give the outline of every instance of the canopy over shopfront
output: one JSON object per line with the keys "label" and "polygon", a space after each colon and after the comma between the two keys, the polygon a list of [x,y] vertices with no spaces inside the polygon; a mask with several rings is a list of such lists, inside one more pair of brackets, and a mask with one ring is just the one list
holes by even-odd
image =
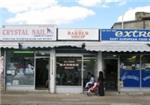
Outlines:
{"label": "canopy over shopfront", "polygon": [[150,43],[140,42],[133,42],[135,43],[127,42],[91,42],[79,41],[81,42],[75,41],[77,42],[71,41],[56,41],[54,42],[0,42],[0,47],[3,48],[19,48],[19,45],[21,45],[22,49],[31,48],[46,48],[63,47],[71,47],[84,48],[89,51],[93,51],[110,52],[149,52],[150,50]]}
{"label": "canopy over shopfront", "polygon": [[96,43],[87,43],[85,49],[86,47],[86,50],[94,51],[109,52],[149,52],[150,50],[150,43],[138,42],[130,43],[132,42],[98,42]]}
{"label": "canopy over shopfront", "polygon": [[19,48],[20,45],[22,48],[22,49],[33,48],[47,48],[62,47],[66,46],[75,47],[81,47],[82,45],[82,43],[77,43],[79,42],[75,43],[77,42],[0,42],[0,47],[3,48],[15,48],[13,49],[18,48]]}

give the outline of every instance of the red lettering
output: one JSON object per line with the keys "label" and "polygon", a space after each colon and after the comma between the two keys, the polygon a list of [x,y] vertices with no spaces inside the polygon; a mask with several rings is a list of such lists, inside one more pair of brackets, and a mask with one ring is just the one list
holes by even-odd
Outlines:
{"label": "red lettering", "polygon": [[74,31],[68,31],[68,35],[71,35],[72,38],[85,38],[87,34],[88,35],[89,34],[88,31],[76,30]]}

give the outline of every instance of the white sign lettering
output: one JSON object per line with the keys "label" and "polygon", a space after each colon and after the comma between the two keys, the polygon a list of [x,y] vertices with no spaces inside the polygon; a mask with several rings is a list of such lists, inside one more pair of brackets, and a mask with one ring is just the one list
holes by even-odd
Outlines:
{"label": "white sign lettering", "polygon": [[141,37],[146,37],[144,38],[150,37],[150,31],[140,31],[135,30],[131,31],[116,31],[115,34],[116,37],[136,37],[134,38]]}
{"label": "white sign lettering", "polygon": [[137,81],[139,81],[139,77],[134,75],[129,75],[126,73],[122,76],[122,80],[131,79]]}
{"label": "white sign lettering", "polygon": [[142,79],[145,81],[146,81],[150,79],[150,76],[147,76]]}

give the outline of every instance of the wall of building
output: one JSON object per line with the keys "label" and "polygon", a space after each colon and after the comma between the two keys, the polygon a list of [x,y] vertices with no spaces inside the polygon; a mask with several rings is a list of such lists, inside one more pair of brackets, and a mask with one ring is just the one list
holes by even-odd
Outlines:
{"label": "wall of building", "polygon": [[136,12],[135,15],[135,20],[131,21],[127,21],[117,22],[113,24],[112,28],[115,29],[121,29],[119,28],[128,29],[149,29],[150,27],[150,13],[142,12]]}
{"label": "wall of building", "polygon": [[137,21],[133,21],[123,22],[116,23],[111,27],[114,29],[121,29],[119,28],[128,29],[149,29],[150,27],[150,20],[141,20]]}

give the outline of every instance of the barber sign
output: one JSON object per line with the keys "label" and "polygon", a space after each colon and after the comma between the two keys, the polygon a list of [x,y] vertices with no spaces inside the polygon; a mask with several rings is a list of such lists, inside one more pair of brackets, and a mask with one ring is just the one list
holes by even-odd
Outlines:
{"label": "barber sign", "polygon": [[77,29],[58,29],[58,40],[93,40],[93,41],[97,40],[98,42],[99,38],[99,30],[97,29],[87,29],[79,28]]}

